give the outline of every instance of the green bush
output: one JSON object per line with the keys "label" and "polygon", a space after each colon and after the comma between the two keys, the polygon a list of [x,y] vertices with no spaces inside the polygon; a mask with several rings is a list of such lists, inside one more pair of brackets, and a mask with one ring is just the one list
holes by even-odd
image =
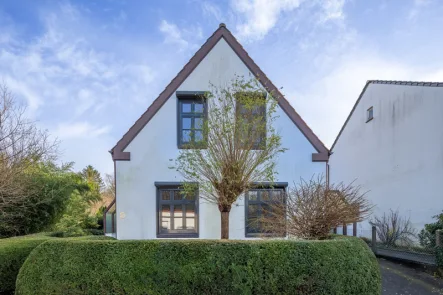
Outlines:
{"label": "green bush", "polygon": [[[44,242],[50,240],[57,239],[53,237],[53,233],[42,233],[32,235],[1,239],[0,240],[0,294],[11,294],[14,292],[16,279],[20,269],[26,259],[32,250]],[[99,236],[87,236],[76,238],[76,240],[81,240],[86,239],[90,240],[105,239],[114,239],[109,237]]]}
{"label": "green bush", "polygon": [[49,241],[34,250],[23,265],[18,277],[16,294],[220,294],[381,294],[379,267],[376,258],[364,242],[356,238],[335,238],[331,240],[311,241],[267,240],[257,241],[176,240],[124,241],[83,241],[68,239]]}
{"label": "green bush", "polygon": [[29,235],[31,236],[9,238],[7,239],[0,239],[0,294],[12,294],[15,288],[16,278],[20,268],[32,250],[39,245],[52,237],[40,235]]}

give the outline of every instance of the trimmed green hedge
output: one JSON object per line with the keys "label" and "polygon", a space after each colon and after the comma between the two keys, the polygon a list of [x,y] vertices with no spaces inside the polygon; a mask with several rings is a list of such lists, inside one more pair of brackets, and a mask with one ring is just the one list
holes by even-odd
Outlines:
{"label": "trimmed green hedge", "polygon": [[[13,294],[15,287],[16,279],[20,269],[26,259],[32,250],[44,242],[51,240],[57,240],[57,238],[51,237],[51,233],[41,233],[43,234],[38,234],[2,239],[0,239],[0,294]],[[85,236],[83,237],[76,238],[77,240],[92,239],[110,239],[106,237],[99,237]]]}
{"label": "trimmed green hedge", "polygon": [[33,249],[42,243],[52,238],[47,236],[31,235],[30,236],[18,237],[4,239],[0,239],[0,294],[11,294],[14,292],[16,279],[21,266]]}
{"label": "trimmed green hedge", "polygon": [[24,264],[18,276],[16,294],[209,294],[381,294],[380,275],[377,260],[366,244],[359,239],[351,237],[320,241],[294,241],[280,240],[246,241],[184,240],[118,241],[97,241],[55,240],[46,242],[34,250]]}

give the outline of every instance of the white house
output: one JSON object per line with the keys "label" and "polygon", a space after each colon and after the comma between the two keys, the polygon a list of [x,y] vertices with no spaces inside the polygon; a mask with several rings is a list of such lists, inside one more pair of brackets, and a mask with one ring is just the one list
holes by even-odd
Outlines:
{"label": "white house", "polygon": [[[197,196],[195,201],[183,200],[178,197],[177,190],[182,180],[182,176],[174,170],[170,170],[171,162],[179,156],[180,142],[184,140],[181,136],[184,122],[179,119],[189,106],[196,111],[205,108],[196,101],[192,102],[196,94],[208,90],[210,83],[220,86],[238,76],[255,75],[268,93],[272,92],[278,103],[277,118],[275,127],[282,137],[282,146],[289,149],[280,156],[277,164],[278,178],[275,187],[283,190],[301,177],[308,178],[315,174],[325,174],[329,151],[306,124],[274,85],[249,56],[223,23],[220,26],[134,124],[111,151],[115,165],[116,191],[115,213],[108,221],[106,232],[116,232],[117,239],[146,239],[186,237],[191,238],[214,239],[220,238],[220,212],[215,204],[205,202]],[[242,239],[255,235],[247,228],[247,210],[249,201],[241,196],[233,207],[230,214],[230,239]],[[112,225],[114,219],[116,224]]]}
{"label": "white house", "polygon": [[[424,224],[432,222],[432,216],[443,211],[443,192],[441,188],[443,183],[443,83],[408,82],[396,81],[368,81],[332,146],[329,162],[330,168],[329,176],[331,182],[343,181],[347,182],[354,181],[368,191],[368,197],[376,206],[374,214],[380,215],[391,210],[398,210],[401,216],[408,218],[417,230],[423,229]],[[358,225],[358,235],[371,235],[368,222]]]}

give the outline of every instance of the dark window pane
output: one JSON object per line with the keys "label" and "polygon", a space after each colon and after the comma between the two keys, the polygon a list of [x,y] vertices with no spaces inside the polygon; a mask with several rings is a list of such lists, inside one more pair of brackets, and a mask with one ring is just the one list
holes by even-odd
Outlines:
{"label": "dark window pane", "polygon": [[182,129],[191,129],[192,127],[192,119],[190,118],[182,118]]}
{"label": "dark window pane", "polygon": [[262,190],[264,191],[261,191],[261,201],[270,201],[270,192],[266,190]]}
{"label": "dark window pane", "polygon": [[161,191],[161,196],[162,200],[170,200],[170,191]]}
{"label": "dark window pane", "polygon": [[279,202],[283,201],[283,191],[281,190],[272,190],[271,193],[271,200],[274,202]]}
{"label": "dark window pane", "polygon": [[184,200],[189,201],[195,200],[195,195],[197,194],[193,193],[190,193],[185,196],[184,194]]}
{"label": "dark window pane", "polygon": [[194,133],[195,138],[195,142],[199,142],[203,141],[203,132],[200,130],[195,130]]}
{"label": "dark window pane", "polygon": [[258,197],[258,192],[256,191],[249,191],[248,194],[248,199],[252,201],[257,201]]}
{"label": "dark window pane", "polygon": [[192,111],[191,106],[192,108],[192,103],[182,103],[182,112],[187,113],[191,113]]}
{"label": "dark window pane", "polygon": [[205,106],[201,103],[196,103],[194,106],[194,112],[197,113],[203,113],[204,107]]}
{"label": "dark window pane", "polygon": [[186,218],[186,229],[195,229],[195,218]]}
{"label": "dark window pane", "polygon": [[183,217],[183,212],[182,205],[174,205],[174,217]]}
{"label": "dark window pane", "polygon": [[259,205],[255,204],[249,204],[248,207],[248,216],[250,217],[254,217],[258,216],[259,209]]}
{"label": "dark window pane", "polygon": [[183,193],[181,191],[177,190],[175,190],[174,193],[174,200],[181,200],[183,196]]}
{"label": "dark window pane", "polygon": [[182,141],[185,143],[189,143],[191,139],[191,130],[183,130],[182,135]]}
{"label": "dark window pane", "polygon": [[186,207],[186,217],[195,217],[195,205],[193,204],[187,204]]}
{"label": "dark window pane", "polygon": [[195,118],[195,122],[194,127],[196,129],[203,129],[203,118]]}

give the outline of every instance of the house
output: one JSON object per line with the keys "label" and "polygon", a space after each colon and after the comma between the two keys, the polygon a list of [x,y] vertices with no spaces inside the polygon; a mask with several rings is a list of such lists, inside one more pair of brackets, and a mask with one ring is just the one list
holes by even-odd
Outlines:
{"label": "house", "polygon": [[[107,232],[115,235],[119,239],[193,238],[212,239],[220,238],[220,214],[217,205],[202,200],[198,195],[193,199],[183,199],[178,196],[183,177],[170,167],[173,160],[177,158],[182,140],[182,116],[190,102],[195,110],[205,108],[204,102],[197,98],[197,94],[207,91],[210,85],[221,85],[231,81],[237,76],[245,76],[253,75],[258,78],[265,91],[272,92],[278,103],[277,118],[275,126],[282,138],[282,146],[289,149],[280,156],[277,164],[278,178],[274,185],[274,189],[285,190],[288,185],[302,178],[311,178],[313,174],[325,174],[329,151],[247,53],[223,23],[210,37],[114,147],[111,151],[115,166],[116,188],[116,201],[110,208]],[[247,207],[254,205],[241,196],[230,211],[230,239],[243,239],[258,235],[247,226]],[[265,190],[270,188],[262,187],[258,192]],[[255,203],[265,202],[259,198]],[[203,119],[205,112],[200,112]],[[112,225],[112,219],[116,224]]]}
{"label": "house", "polygon": [[[409,218],[414,228],[421,230],[426,223],[433,222],[431,217],[443,211],[443,193],[441,189],[443,182],[443,83],[434,83],[395,81],[368,81],[340,131],[332,147],[329,161],[331,182],[343,181],[350,182],[355,180],[355,184],[361,185],[363,190],[369,191],[367,195],[376,207],[373,214],[380,216],[390,210],[397,210],[402,217]],[[358,225],[358,235],[370,236],[370,227],[367,221]]]}

